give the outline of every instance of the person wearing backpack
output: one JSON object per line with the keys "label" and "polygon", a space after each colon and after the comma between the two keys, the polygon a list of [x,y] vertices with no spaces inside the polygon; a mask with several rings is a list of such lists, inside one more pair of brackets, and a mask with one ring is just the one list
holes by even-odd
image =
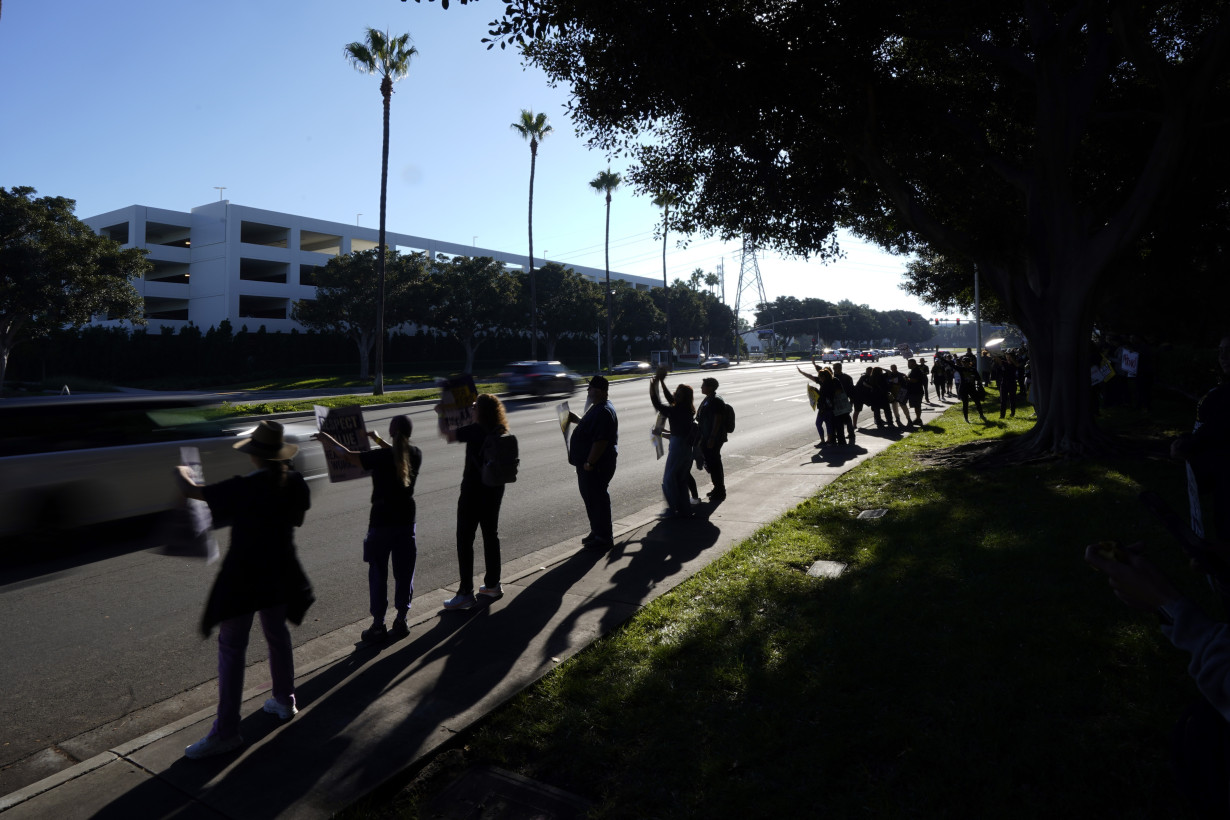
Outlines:
{"label": "person wearing backpack", "polygon": [[474,558],[474,543],[477,532],[481,528],[484,548],[485,572],[483,584],[478,589],[477,596],[493,601],[503,596],[500,580],[501,564],[498,530],[499,515],[505,488],[503,483],[491,485],[483,481],[484,450],[489,438],[508,435],[509,431],[503,404],[497,397],[489,394],[479,394],[474,405],[474,422],[445,435],[449,441],[463,442],[466,446],[464,467],[457,512],[457,550],[460,578],[458,592],[442,604],[445,610],[471,609],[477,602],[473,584]]}
{"label": "person wearing backpack", "polygon": [[701,391],[704,397],[697,411],[697,422],[699,426],[704,464],[709,473],[713,486],[707,497],[711,502],[718,503],[726,498],[721,450],[728,437],[728,408],[725,402],[717,393],[719,383],[715,378],[707,377],[701,381]]}
{"label": "person wearing backpack", "polygon": [[[687,483],[691,463],[695,424],[695,410],[693,404],[693,389],[688,385],[679,385],[672,394],[665,384],[666,368],[661,365],[650,384],[650,398],[654,409],[668,419],[670,442],[663,478],[663,491],[672,517],[688,519],[693,517]],[[659,384],[666,400],[659,399]]]}
{"label": "person wearing backpack", "polygon": [[582,539],[582,545],[589,549],[605,551],[613,547],[613,524],[609,486],[616,470],[618,450],[618,421],[614,407],[608,396],[609,382],[604,376],[596,375],[590,381],[588,387],[589,406],[582,418],[570,413],[570,420],[577,425],[569,440],[568,459],[577,471],[578,488],[584,504],[590,527],[589,534]]}
{"label": "person wearing backpack", "polygon": [[[371,646],[387,639],[398,640],[409,635],[407,619],[411,604],[417,552],[415,528],[416,522],[415,484],[422,464],[422,450],[409,442],[413,427],[411,419],[404,414],[390,419],[389,434],[394,443],[385,442],[374,430],[367,433],[379,447],[365,451],[352,451],[324,431],[314,437],[348,463],[370,471],[372,487],[368,529],[363,544],[363,559],[368,564],[369,610],[373,618],[372,625],[361,633],[363,642]],[[391,630],[385,627],[385,616],[388,604],[388,579],[390,562],[394,579],[393,605],[396,613]]]}

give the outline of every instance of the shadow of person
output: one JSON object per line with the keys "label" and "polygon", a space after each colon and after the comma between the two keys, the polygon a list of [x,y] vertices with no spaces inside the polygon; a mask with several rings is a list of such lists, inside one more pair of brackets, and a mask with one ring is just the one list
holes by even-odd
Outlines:
{"label": "shadow of person", "polygon": [[583,604],[575,608],[556,626],[544,647],[544,658],[557,656],[567,647],[579,622],[590,612],[600,611],[597,634],[607,634],[629,617],[630,613],[658,594],[665,581],[680,576],[686,566],[715,544],[721,529],[706,519],[667,519],[659,521],[639,538],[621,541],[622,552],[629,562],[611,575],[611,585],[593,595]]}

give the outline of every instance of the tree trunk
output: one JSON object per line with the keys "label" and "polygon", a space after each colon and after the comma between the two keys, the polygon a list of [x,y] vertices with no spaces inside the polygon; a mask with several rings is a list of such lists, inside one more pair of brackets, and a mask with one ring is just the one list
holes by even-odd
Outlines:
{"label": "tree trunk", "polygon": [[534,182],[536,166],[536,143],[531,138],[531,170],[529,186],[528,222],[529,256],[529,278],[531,301],[531,360],[537,360],[537,346],[538,340],[537,321],[536,286],[534,267],[533,238],[532,228]]}
{"label": "tree trunk", "polygon": [[613,367],[612,348],[613,301],[611,295],[609,268],[609,230],[611,199],[610,190],[606,195],[605,257],[605,302],[607,313],[606,343],[607,363],[607,369]]}
{"label": "tree trunk", "polygon": [[386,269],[386,230],[387,176],[389,147],[390,113],[392,86],[392,79],[386,75],[383,79],[381,85],[383,100],[383,129],[381,178],[379,212],[378,261],[378,290],[377,299],[375,375],[373,395],[384,395],[383,375],[384,367],[384,320]]}

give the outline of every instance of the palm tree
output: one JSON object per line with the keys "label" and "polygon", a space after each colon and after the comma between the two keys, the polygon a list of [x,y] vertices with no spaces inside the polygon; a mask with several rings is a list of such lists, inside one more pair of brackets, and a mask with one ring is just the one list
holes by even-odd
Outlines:
{"label": "palm tree", "polygon": [[519,133],[523,138],[528,140],[531,153],[531,165],[529,187],[529,211],[528,215],[529,237],[529,277],[531,301],[531,358],[537,361],[537,314],[532,225],[534,183],[538,145],[553,129],[544,113],[534,114],[531,110],[521,109],[520,120],[511,124],[511,128]]}
{"label": "palm tree", "polygon": [[369,27],[364,42],[353,42],[344,47],[344,55],[356,70],[381,77],[380,89],[383,100],[383,134],[381,180],[379,210],[377,318],[376,335],[377,339],[375,371],[374,395],[383,395],[385,276],[387,176],[388,166],[390,107],[393,83],[408,75],[411,58],[419,52],[410,43],[410,34],[404,34],[394,37]]}
{"label": "palm tree", "polygon": [[608,369],[612,364],[612,312],[610,278],[609,247],[611,193],[618,188],[622,181],[620,174],[612,172],[609,167],[606,171],[600,173],[588,184],[597,192],[605,193],[606,211],[605,254],[605,263],[606,273],[604,302],[606,306],[607,320],[606,337],[607,357]]}
{"label": "palm tree", "polygon": [[673,339],[671,330],[669,289],[666,260],[669,206],[676,203],[678,199],[673,193],[663,192],[653,199],[653,205],[663,208],[663,276],[665,303],[666,329],[666,336],[668,352],[668,360],[667,367],[671,370],[673,363]]}

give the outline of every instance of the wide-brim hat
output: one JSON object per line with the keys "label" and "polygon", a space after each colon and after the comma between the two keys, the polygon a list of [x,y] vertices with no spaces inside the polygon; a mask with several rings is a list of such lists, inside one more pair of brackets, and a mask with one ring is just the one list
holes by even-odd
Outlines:
{"label": "wide-brim hat", "polygon": [[284,460],[292,457],[298,452],[299,448],[297,444],[285,442],[283,438],[284,429],[282,423],[266,420],[259,423],[250,436],[241,440],[233,445],[234,449],[269,460]]}

